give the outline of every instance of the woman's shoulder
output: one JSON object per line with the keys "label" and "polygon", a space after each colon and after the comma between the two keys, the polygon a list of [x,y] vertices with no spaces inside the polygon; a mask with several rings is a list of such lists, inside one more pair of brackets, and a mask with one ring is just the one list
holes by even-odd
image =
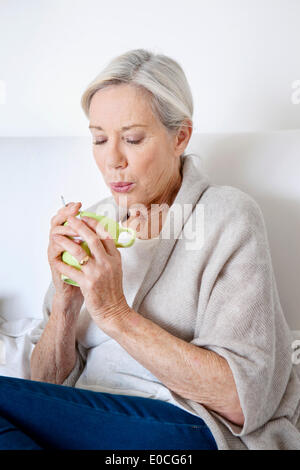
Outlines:
{"label": "woman's shoulder", "polygon": [[222,228],[222,230],[231,232],[232,226],[237,231],[265,231],[266,227],[263,212],[257,200],[250,194],[237,187],[226,185],[211,184],[203,194],[197,204],[203,204],[204,210],[204,216],[206,221],[210,226]]}
{"label": "woman's shoulder", "polygon": [[203,199],[207,199],[211,203],[220,204],[224,206],[239,206],[243,207],[246,205],[252,206],[254,205],[258,205],[258,203],[254,197],[250,194],[237,187],[228,185],[224,185],[214,184],[211,183],[203,195]]}
{"label": "woman's shoulder", "polygon": [[219,212],[224,215],[230,214],[231,216],[235,215],[248,214],[252,212],[259,213],[261,214],[261,209],[257,200],[250,194],[237,187],[226,185],[211,184],[203,194],[202,198],[200,198],[199,203],[203,203],[206,208],[213,208],[215,214]]}

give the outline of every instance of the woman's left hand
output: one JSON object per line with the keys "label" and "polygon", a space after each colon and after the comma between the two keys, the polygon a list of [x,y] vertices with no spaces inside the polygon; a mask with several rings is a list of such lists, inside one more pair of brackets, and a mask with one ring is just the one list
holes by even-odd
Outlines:
{"label": "woman's left hand", "polygon": [[[124,295],[122,281],[123,273],[122,268],[121,255],[114,242],[111,236],[98,221],[90,217],[86,217],[79,219],[73,216],[69,216],[67,220],[68,224],[87,244],[91,252],[90,258],[87,263],[81,266],[81,271],[61,261],[58,268],[61,273],[76,281],[79,286],[84,297],[85,305],[92,318],[102,328],[121,316],[125,316],[130,310]],[[67,251],[79,262],[88,254],[85,251],[80,245],[62,235],[58,235],[56,242],[60,244],[63,249]]]}

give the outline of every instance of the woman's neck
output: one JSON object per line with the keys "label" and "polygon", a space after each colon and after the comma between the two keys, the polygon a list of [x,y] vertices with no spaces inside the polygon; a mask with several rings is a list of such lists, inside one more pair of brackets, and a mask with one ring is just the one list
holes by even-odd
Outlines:
{"label": "woman's neck", "polygon": [[133,209],[127,212],[128,219],[122,222],[123,226],[132,228],[136,231],[138,239],[147,239],[157,237],[161,231],[163,226],[169,209],[173,203],[181,186],[182,180],[182,175],[180,171],[177,177],[176,182],[171,189],[167,188],[163,194],[146,208],[147,212]]}

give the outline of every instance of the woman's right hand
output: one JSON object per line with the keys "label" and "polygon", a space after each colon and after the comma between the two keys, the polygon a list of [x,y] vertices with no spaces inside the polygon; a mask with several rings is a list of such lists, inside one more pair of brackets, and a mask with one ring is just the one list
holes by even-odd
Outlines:
{"label": "woman's right hand", "polygon": [[[52,274],[52,279],[56,290],[55,297],[64,305],[76,305],[76,307],[80,309],[84,301],[84,298],[79,287],[65,283],[61,278],[61,273],[56,268],[56,262],[57,260],[61,261],[62,249],[55,241],[55,235],[78,236],[68,225],[63,225],[64,223],[70,215],[76,216],[78,213],[82,203],[70,203],[66,206],[61,208],[51,220],[51,227],[49,237],[49,242],[47,254]],[[80,243],[80,241],[74,240],[74,242]]]}

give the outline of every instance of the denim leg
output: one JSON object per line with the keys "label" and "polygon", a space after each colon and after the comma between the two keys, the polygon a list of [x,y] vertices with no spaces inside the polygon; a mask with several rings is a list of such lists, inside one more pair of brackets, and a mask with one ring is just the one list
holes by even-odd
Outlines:
{"label": "denim leg", "polygon": [[61,449],[104,449],[108,450],[137,449],[184,449],[216,449],[216,443],[210,431],[201,418],[193,415],[171,404],[158,400],[135,396],[121,395],[96,392],[47,383],[7,377],[0,377],[0,414],[25,432],[44,448]]}
{"label": "denim leg", "polygon": [[0,450],[42,450],[42,448],[33,440],[13,424],[6,420],[4,417],[0,416]]}

